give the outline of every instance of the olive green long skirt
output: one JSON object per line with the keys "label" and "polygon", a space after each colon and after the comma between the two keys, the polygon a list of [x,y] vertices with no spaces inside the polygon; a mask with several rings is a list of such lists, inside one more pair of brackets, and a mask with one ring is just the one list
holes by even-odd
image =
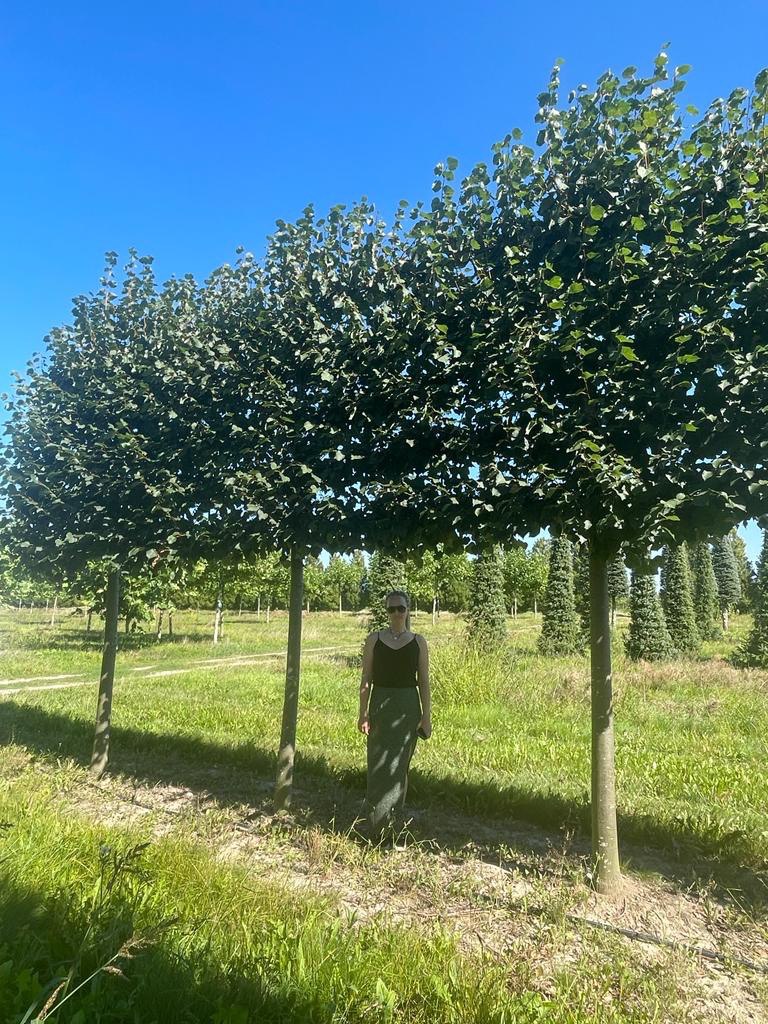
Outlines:
{"label": "olive green long skirt", "polygon": [[377,843],[398,824],[397,817],[403,813],[407,787],[408,770],[417,742],[417,732],[421,718],[421,705],[417,687],[390,688],[374,686],[369,705],[370,730],[367,741],[367,788],[365,806],[366,829],[369,839]]}

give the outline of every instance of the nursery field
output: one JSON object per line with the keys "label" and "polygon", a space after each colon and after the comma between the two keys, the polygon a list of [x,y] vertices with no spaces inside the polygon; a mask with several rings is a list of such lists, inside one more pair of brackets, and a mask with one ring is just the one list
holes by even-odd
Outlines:
{"label": "nursery field", "polygon": [[726,659],[750,623],[736,616],[727,638],[707,645],[701,659],[651,665],[624,661],[618,622],[615,673],[619,827],[625,882],[618,900],[597,897],[588,887],[590,739],[588,658],[541,658],[534,648],[539,625],[529,613],[510,621],[508,646],[484,658],[466,651],[460,617],[419,615],[412,625],[431,642],[434,737],[417,749],[411,774],[406,852],[368,850],[352,831],[365,787],[365,742],[355,729],[363,621],[353,613],[305,615],[295,798],[290,812],[272,813],[270,803],[282,708],[287,617],[229,613],[222,641],[214,646],[210,611],[176,613],[173,640],[146,632],[122,637],[116,674],[110,774],[98,783],[88,776],[101,640],[72,609],[60,609],[55,626],[45,610],[4,610],[0,617],[3,664],[0,683],[0,1023],[39,1019],[49,997],[60,1022],[121,1021],[431,1021],[566,1022],[761,1021],[768,1017],[768,673],[733,669]]}

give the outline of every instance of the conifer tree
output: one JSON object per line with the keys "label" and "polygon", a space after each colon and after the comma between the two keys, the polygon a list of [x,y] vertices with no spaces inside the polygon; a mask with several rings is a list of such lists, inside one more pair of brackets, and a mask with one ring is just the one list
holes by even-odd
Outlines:
{"label": "conifer tree", "polygon": [[581,646],[585,648],[589,641],[590,631],[590,582],[589,553],[588,546],[583,544],[572,545],[573,576],[574,580],[574,600],[576,611],[579,617],[581,632]]}
{"label": "conifer tree", "polygon": [[625,649],[628,657],[634,660],[658,661],[672,657],[674,652],[653,576],[641,574],[633,571],[630,592],[630,625],[625,640]]}
{"label": "conifer tree", "polygon": [[503,560],[499,548],[493,547],[480,552],[474,564],[472,579],[470,606],[468,617],[468,640],[477,647],[486,650],[490,650],[505,642],[507,634]]}
{"label": "conifer tree", "polygon": [[548,580],[544,600],[542,629],[538,642],[538,648],[541,653],[551,655],[566,655],[576,653],[582,646],[581,624],[576,610],[574,590],[573,560],[571,544],[565,537],[558,537],[553,540],[551,549]]}
{"label": "conifer tree", "polygon": [[751,611],[756,582],[753,567],[747,555],[745,541],[735,527],[728,535],[737,565],[741,590],[741,596],[737,604],[737,611],[742,612]]}
{"label": "conifer tree", "polygon": [[688,555],[685,543],[666,550],[666,585],[663,601],[663,605],[667,626],[673,646],[680,654],[696,654],[700,647],[700,638],[697,627],[693,601]]}
{"label": "conifer tree", "polygon": [[618,601],[629,599],[629,587],[623,555],[620,551],[608,564],[608,589],[611,602],[611,628],[615,628],[616,607]]}
{"label": "conifer tree", "polygon": [[754,595],[754,620],[752,628],[746,640],[734,655],[734,663],[741,667],[754,667],[768,669],[768,530],[764,530],[762,550],[757,565],[757,577]]}
{"label": "conifer tree", "polygon": [[381,630],[388,627],[389,621],[385,606],[386,595],[393,589],[406,590],[406,574],[404,564],[391,556],[376,550],[371,557],[368,569],[368,598],[370,611],[368,630]]}
{"label": "conifer tree", "polygon": [[719,603],[722,616],[723,629],[727,632],[729,627],[729,617],[731,609],[737,604],[741,597],[741,589],[738,566],[730,541],[726,536],[714,541],[712,547],[712,558],[714,572],[717,584]]}
{"label": "conifer tree", "polygon": [[694,609],[697,627],[702,640],[712,639],[719,634],[719,616],[718,593],[710,549],[706,543],[698,543],[689,547],[689,557],[691,572]]}

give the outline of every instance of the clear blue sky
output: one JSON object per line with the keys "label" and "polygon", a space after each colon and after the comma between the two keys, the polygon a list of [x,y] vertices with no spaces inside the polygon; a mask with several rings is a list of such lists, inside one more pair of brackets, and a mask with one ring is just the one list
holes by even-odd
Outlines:
{"label": "clear blue sky", "polygon": [[[0,185],[3,245],[0,251],[0,389],[8,386],[12,369],[21,370],[50,327],[68,319],[72,295],[97,288],[105,250],[126,254],[129,245],[154,256],[160,277],[191,272],[201,277],[232,256],[239,243],[259,255],[276,218],[293,219],[309,201],[322,208],[368,195],[387,217],[399,199],[426,197],[434,164],[450,153],[465,167],[488,157],[490,145],[517,125],[533,138],[533,116],[554,59],[564,57],[563,86],[592,82],[605,68],[648,67],[661,44],[670,40],[670,63],[694,65],[684,99],[701,107],[740,84],[748,87],[768,59],[768,9],[764,0],[685,0],[661,6],[609,2],[525,4],[513,0],[345,2],[137,2],[119,5],[73,2],[7,6],[0,27]],[[748,528],[749,553],[756,556],[757,530]]]}

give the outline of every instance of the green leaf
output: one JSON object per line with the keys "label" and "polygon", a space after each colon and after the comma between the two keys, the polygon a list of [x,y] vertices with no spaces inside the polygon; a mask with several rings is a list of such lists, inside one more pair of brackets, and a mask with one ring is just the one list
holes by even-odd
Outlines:
{"label": "green leaf", "polygon": [[590,215],[593,220],[598,221],[602,219],[606,215],[606,211],[604,207],[599,204],[592,204],[590,207]]}
{"label": "green leaf", "polygon": [[632,226],[634,230],[639,231],[643,230],[646,226],[646,222],[642,216],[633,216],[631,219]]}
{"label": "green leaf", "polygon": [[670,227],[670,231],[677,234],[682,234],[684,230],[683,225],[681,221],[676,219],[672,221]]}
{"label": "green leaf", "polygon": [[554,289],[558,289],[562,287],[563,282],[561,276],[556,275],[549,279],[544,282],[547,286]]}
{"label": "green leaf", "polygon": [[639,360],[633,348],[628,345],[622,345],[620,348],[620,352],[623,357],[629,361],[634,362]]}

